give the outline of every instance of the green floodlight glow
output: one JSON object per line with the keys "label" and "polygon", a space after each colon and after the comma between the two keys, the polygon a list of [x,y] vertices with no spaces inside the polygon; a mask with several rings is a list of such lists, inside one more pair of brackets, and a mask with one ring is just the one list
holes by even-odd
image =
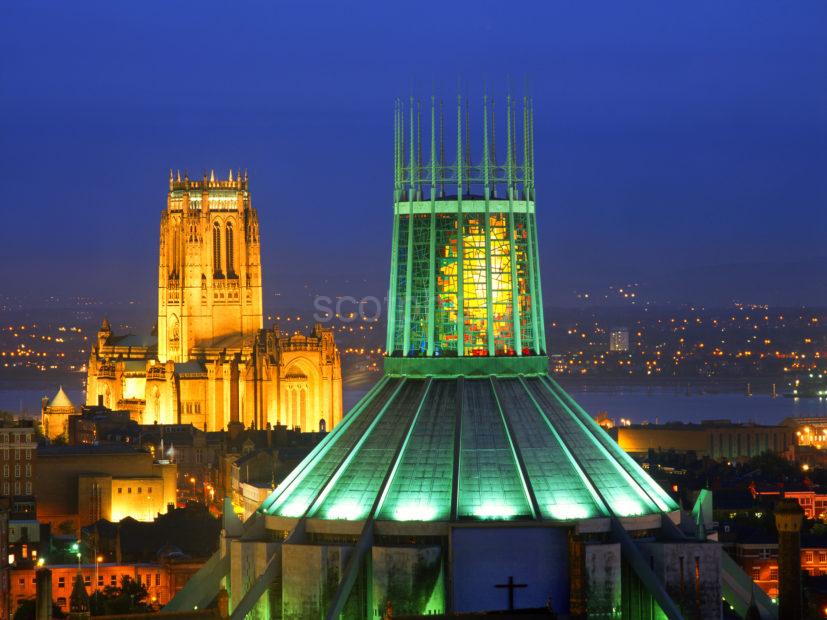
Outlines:
{"label": "green floodlight glow", "polygon": [[614,513],[620,516],[634,516],[643,514],[644,510],[638,502],[629,498],[626,498],[615,501],[612,505],[612,509]]}
{"label": "green floodlight glow", "polygon": [[405,504],[396,508],[393,513],[395,521],[431,521],[435,519],[437,514],[436,508],[428,504]]}
{"label": "green floodlight glow", "polygon": [[307,503],[299,499],[291,502],[282,507],[278,512],[281,516],[294,518],[298,518],[303,516],[307,508]]}
{"label": "green floodlight glow", "polygon": [[79,552],[79,548],[80,546],[79,542],[73,542],[71,546],[71,551],[76,553]]}
{"label": "green floodlight glow", "polygon": [[353,521],[361,519],[365,512],[365,508],[357,502],[352,500],[343,500],[338,502],[329,509],[326,515],[326,519],[337,520],[346,520]]}
{"label": "green floodlight glow", "polygon": [[580,519],[590,517],[590,511],[584,505],[569,503],[559,503],[548,506],[548,511],[555,519],[564,520]]}
{"label": "green floodlight glow", "polygon": [[485,502],[474,510],[474,514],[477,518],[484,519],[505,520],[513,518],[516,513],[515,507],[499,502],[495,502]]}

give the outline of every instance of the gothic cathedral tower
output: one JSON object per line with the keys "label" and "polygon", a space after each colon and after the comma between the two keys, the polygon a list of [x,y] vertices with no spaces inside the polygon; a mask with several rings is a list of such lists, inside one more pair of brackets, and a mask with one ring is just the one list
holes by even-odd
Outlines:
{"label": "gothic cathedral tower", "polygon": [[167,208],[161,219],[158,294],[158,358],[160,362],[186,362],[196,349],[250,346],[254,337],[263,326],[261,270],[258,214],[251,204],[247,175],[230,171],[228,180],[216,180],[214,173],[200,181],[190,181],[187,175],[170,175]]}

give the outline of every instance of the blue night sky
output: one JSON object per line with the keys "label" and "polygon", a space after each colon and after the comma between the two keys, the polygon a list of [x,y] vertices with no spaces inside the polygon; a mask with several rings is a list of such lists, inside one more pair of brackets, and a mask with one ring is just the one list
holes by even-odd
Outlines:
{"label": "blue night sky", "polygon": [[392,187],[392,100],[410,94],[455,96],[458,78],[464,93],[475,98],[487,87],[502,96],[509,76],[518,94],[527,77],[535,100],[537,177],[544,284],[547,303],[572,304],[574,289],[594,289],[635,280],[649,284],[658,298],[722,304],[734,298],[755,302],[827,304],[825,231],[827,220],[827,2],[537,2],[345,3],[279,2],[12,2],[5,5],[0,26],[0,199],[2,206],[0,293],[78,295],[153,301],[160,211],[164,208],[168,168],[188,168],[192,177],[211,167],[224,177],[230,167],[248,168],[262,227],[265,286],[268,293],[302,289],[341,293],[345,277],[361,281],[355,291],[382,294],[386,285]]}

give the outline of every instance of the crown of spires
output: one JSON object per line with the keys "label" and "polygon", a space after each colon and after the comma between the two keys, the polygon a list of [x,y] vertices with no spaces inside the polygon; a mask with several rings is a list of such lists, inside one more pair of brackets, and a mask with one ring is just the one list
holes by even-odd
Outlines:
{"label": "crown of spires", "polygon": [[[486,91],[482,98],[481,115],[481,131],[472,131],[470,103],[467,98],[457,93],[456,124],[456,152],[451,163],[445,156],[445,124],[443,102],[432,95],[430,103],[430,127],[425,128],[422,121],[421,102],[412,95],[407,102],[400,98],[396,98],[394,113],[394,175],[397,200],[422,200],[429,190],[439,200],[446,196],[446,187],[453,187],[458,195],[486,195],[496,199],[500,189],[505,190],[503,195],[519,199],[534,200],[534,179],[533,100],[527,95],[517,97],[507,94],[504,109],[506,141],[503,155],[498,156],[495,132],[495,101]],[[428,162],[423,161],[423,129],[430,134],[430,158]],[[476,160],[472,157],[472,132],[482,141],[480,157]]]}
{"label": "crown of spires", "polygon": [[170,190],[186,190],[199,188],[203,190],[211,188],[223,188],[246,189],[249,179],[248,171],[245,169],[243,173],[239,167],[234,171],[231,167],[226,180],[216,178],[215,169],[210,169],[209,174],[205,170],[201,181],[196,181],[190,182],[187,170],[183,169],[183,177],[180,169],[170,169],[169,182],[170,186]]}

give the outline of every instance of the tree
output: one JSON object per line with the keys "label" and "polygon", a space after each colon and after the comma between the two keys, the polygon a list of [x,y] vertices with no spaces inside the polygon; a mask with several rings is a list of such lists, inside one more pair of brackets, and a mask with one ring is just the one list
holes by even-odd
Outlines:
{"label": "tree", "polygon": [[152,611],[151,605],[147,603],[148,594],[147,587],[126,575],[123,575],[119,586],[107,586],[102,590],[96,590],[90,598],[90,610],[92,616],[103,615],[126,614],[140,613]]}
{"label": "tree", "polygon": [[[13,620],[35,620],[36,614],[36,604],[35,599],[26,599],[21,601],[13,616]],[[66,618],[67,616],[54,601],[52,607],[52,618]]]}

